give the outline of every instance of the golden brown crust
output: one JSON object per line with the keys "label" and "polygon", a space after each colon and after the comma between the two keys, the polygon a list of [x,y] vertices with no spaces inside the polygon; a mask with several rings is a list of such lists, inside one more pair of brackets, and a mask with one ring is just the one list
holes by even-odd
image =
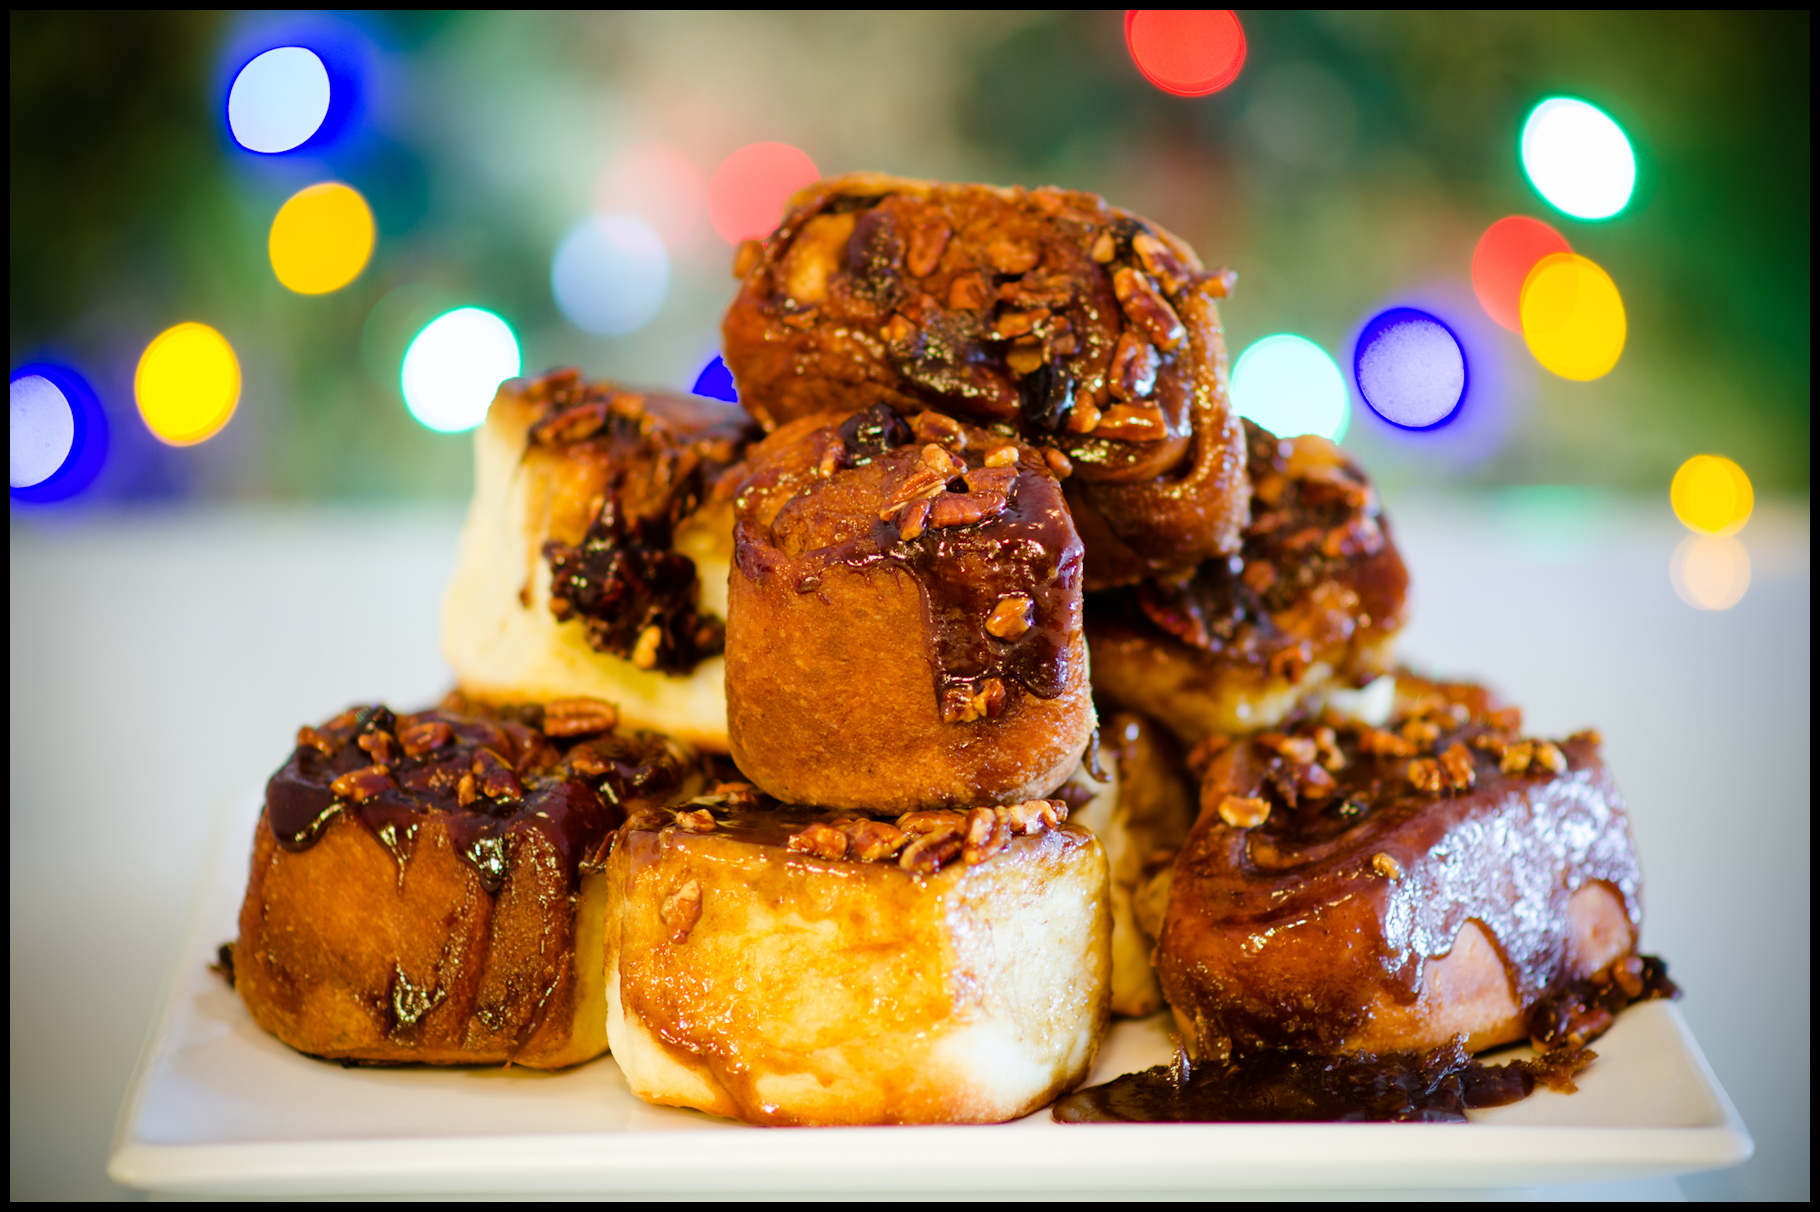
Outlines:
{"label": "golden brown crust", "polygon": [[1552,989],[1598,970],[1634,949],[1640,920],[1639,873],[1624,806],[1588,734],[1556,742],[1520,738],[1520,713],[1499,706],[1479,686],[1428,683],[1387,730],[1349,721],[1314,721],[1244,740],[1210,739],[1191,758],[1203,770],[1200,818],[1177,862],[1158,954],[1164,992],[1203,1056],[1283,1046],[1318,1051],[1424,1051],[1464,1033],[1474,1048],[1524,1038],[1524,1015]]}
{"label": "golden brown crust", "polygon": [[881,406],[846,418],[830,414],[802,418],[754,447],[737,503],[736,556],[729,597],[727,688],[729,738],[734,759],[748,778],[783,801],[891,814],[914,808],[1013,802],[1044,795],[1064,781],[1088,741],[1093,715],[1080,619],[1080,548],[1053,477],[1035,450],[929,412],[907,423]]}
{"label": "golden brown crust", "polygon": [[1204,273],[1192,250],[1165,231],[1082,192],[945,184],[859,174],[824,181],[798,195],[777,233],[743,249],[737,265],[744,284],[723,325],[726,355],[744,403],[769,429],[813,413],[880,399],[907,414],[933,408],[976,423],[1014,425],[1026,440],[1054,450],[1073,471],[1070,500],[1103,524],[1088,532],[1088,577],[1093,585],[1129,583],[1153,571],[1181,569],[1236,548],[1247,505],[1242,433],[1227,399],[1226,354],[1215,301],[1230,290],[1229,272]]}
{"label": "golden brown crust", "polygon": [[1096,692],[1115,703],[1154,715],[1191,746],[1212,734],[1236,734],[1274,727],[1333,687],[1359,687],[1388,671],[1393,640],[1402,626],[1408,579],[1375,490],[1358,465],[1327,440],[1312,435],[1282,441],[1247,420],[1254,499],[1240,556],[1205,562],[1189,577],[1153,578],[1136,587],[1092,595],[1086,610]]}

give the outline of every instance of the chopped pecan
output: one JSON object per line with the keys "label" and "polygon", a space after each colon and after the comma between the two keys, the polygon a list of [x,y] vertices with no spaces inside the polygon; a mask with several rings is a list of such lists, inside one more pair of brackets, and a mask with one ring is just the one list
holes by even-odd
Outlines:
{"label": "chopped pecan", "polygon": [[640,632],[631,655],[631,661],[637,667],[644,670],[650,670],[656,667],[659,651],[663,638],[661,628],[655,624],[646,627]]}
{"label": "chopped pecan", "polygon": [[762,262],[764,252],[762,243],[755,239],[741,240],[734,250],[733,273],[736,279],[744,280]]}
{"label": "chopped pecan", "polygon": [[817,473],[820,479],[829,479],[838,471],[844,462],[846,453],[844,444],[837,442],[831,442],[824,451],[817,466]]}
{"label": "chopped pecan", "polygon": [[1441,730],[1440,726],[1432,721],[1424,719],[1409,719],[1399,730],[1400,735],[1420,750],[1430,747],[1438,740]]}
{"label": "chopped pecan", "polygon": [[1571,733],[1568,740],[1590,745],[1595,748],[1602,747],[1602,734],[1596,729],[1588,728]]}
{"label": "chopped pecan", "polygon": [[1420,791],[1433,794],[1443,794],[1447,789],[1447,778],[1438,762],[1433,759],[1424,758],[1411,761],[1406,768],[1406,777],[1411,786]]}
{"label": "chopped pecan", "polygon": [[[1002,284],[998,290],[998,297],[1005,302],[1024,308],[1044,307],[1053,309],[1067,305],[1075,297],[1075,283],[1073,278],[1065,274],[1030,273],[1021,278]],[[1068,321],[1062,317],[1056,317],[1062,327],[1056,331],[1065,331]]]}
{"label": "chopped pecan", "polygon": [[1277,753],[1295,763],[1304,764],[1313,763],[1318,755],[1318,745],[1313,739],[1305,737],[1293,737],[1280,733],[1268,732],[1258,735],[1257,740],[1260,745]]}
{"label": "chopped pecan", "polygon": [[535,445],[558,446],[579,442],[596,435],[607,423],[608,407],[605,401],[596,401],[560,411],[539,421],[531,427],[529,438]]}
{"label": "chopped pecan", "polygon": [[1115,405],[1105,410],[1094,432],[1099,436],[1130,442],[1148,443],[1165,440],[1168,436],[1167,423],[1160,409],[1153,404]]}
{"label": "chopped pecan", "polygon": [[1565,756],[1554,743],[1544,740],[1535,742],[1533,763],[1556,775],[1567,773],[1568,765]]}
{"label": "chopped pecan", "polygon": [[894,314],[881,330],[881,334],[889,345],[901,345],[915,335],[917,325],[901,314]]}
{"label": "chopped pecan", "polygon": [[919,454],[919,461],[922,467],[933,473],[949,478],[965,470],[965,464],[953,453],[937,443],[931,442],[924,445]]}
{"label": "chopped pecan", "polygon": [[1450,789],[1456,793],[1471,789],[1475,782],[1475,768],[1470,752],[1464,744],[1456,741],[1439,755],[1439,762],[1447,778]]}
{"label": "chopped pecan", "polygon": [[1011,339],[1028,335],[1036,328],[1039,322],[1049,317],[1050,313],[1047,309],[1039,308],[1027,311],[1010,311],[1000,316],[994,326],[992,335],[1000,339]]}
{"label": "chopped pecan", "polygon": [[927,499],[919,499],[910,502],[899,511],[897,518],[900,540],[909,541],[916,539],[926,530],[932,508],[932,502]]}
{"label": "chopped pecan", "polygon": [[1044,829],[1057,826],[1067,819],[1067,805],[1063,801],[1050,799],[1024,801],[1019,803],[995,808],[995,813],[1002,818],[1013,836],[1041,833]]}
{"label": "chopped pecan", "polygon": [[312,747],[324,756],[330,756],[335,750],[335,743],[312,727],[306,725],[299,728],[295,740],[296,747]]}
{"label": "chopped pecan", "polygon": [[968,723],[983,718],[995,718],[1002,713],[1008,697],[1004,681],[995,677],[987,677],[975,690],[963,684],[948,687],[943,693],[940,703],[942,717],[945,723]]}
{"label": "chopped pecan", "polygon": [[1013,372],[1021,376],[1030,375],[1044,365],[1047,355],[1043,342],[1036,338],[1022,338],[1017,341],[1005,356],[1006,364]]}
{"label": "chopped pecan", "polygon": [[957,450],[966,450],[968,442],[964,427],[953,418],[942,413],[929,410],[917,414],[911,421],[911,429],[917,441],[926,444],[937,444],[945,448]]}
{"label": "chopped pecan", "polygon": [[1077,396],[1065,422],[1065,427],[1070,433],[1085,434],[1093,432],[1103,418],[1103,413],[1094,402],[1089,392],[1082,390]]}
{"label": "chopped pecan", "polygon": [[1052,447],[1047,447],[1042,450],[1043,457],[1056,479],[1060,480],[1067,479],[1072,473],[1072,462],[1065,453]]}
{"label": "chopped pecan", "polygon": [[671,931],[671,941],[675,944],[683,943],[700,918],[702,909],[702,890],[698,880],[691,879],[670,893],[660,905],[660,919]]}
{"label": "chopped pecan", "polygon": [[987,306],[991,298],[991,293],[982,275],[975,273],[956,276],[950,285],[947,305],[950,310],[980,310]]}
{"label": "chopped pecan", "polygon": [[1508,774],[1523,774],[1527,772],[1534,755],[1534,745],[1532,741],[1520,740],[1506,746],[1504,751],[1500,756],[1500,772]]}
{"label": "chopped pecan", "polygon": [[1328,530],[1322,540],[1322,553],[1330,558],[1345,558],[1357,555],[1374,555],[1384,547],[1383,533],[1376,519],[1368,516],[1352,516],[1344,525]]}
{"label": "chopped pecan", "polygon": [[511,799],[522,799],[524,790],[522,784],[510,766],[494,751],[482,748],[476,752],[469,770],[476,780],[479,793],[488,798]]}
{"label": "chopped pecan", "polygon": [[1090,249],[1090,254],[1094,260],[1102,264],[1110,262],[1116,254],[1116,241],[1111,231],[1102,230],[1097,235]]}
{"label": "chopped pecan", "polygon": [[1514,738],[1502,733],[1493,731],[1475,735],[1469,742],[1472,747],[1491,753],[1495,758],[1502,759],[1512,746]]}
{"label": "chopped pecan", "polygon": [[1015,466],[1017,459],[1017,448],[1009,445],[996,447],[986,452],[983,458],[984,466],[988,468],[1002,468]]}
{"label": "chopped pecan", "polygon": [[952,234],[949,225],[939,217],[927,217],[914,224],[911,229],[906,253],[905,264],[910,274],[918,278],[925,277],[935,270]]}
{"label": "chopped pecan", "polygon": [[1154,391],[1159,360],[1155,347],[1136,331],[1128,329],[1119,336],[1108,374],[1108,385],[1113,395],[1120,400],[1129,402],[1148,398]]}
{"label": "chopped pecan", "polygon": [[976,807],[968,813],[964,830],[962,858],[967,865],[973,865],[988,859],[1010,843],[1009,825],[990,807]]}
{"label": "chopped pecan", "polygon": [[969,491],[995,493],[1008,498],[1017,474],[1015,466],[970,468],[963,475]]}
{"label": "chopped pecan", "polygon": [[873,862],[895,855],[911,836],[903,830],[887,822],[872,820],[857,820],[843,824],[841,828],[848,841],[847,856],[865,862]]}
{"label": "chopped pecan", "polygon": [[723,802],[732,807],[754,807],[760,802],[760,794],[755,786],[748,782],[731,781],[716,783],[710,793],[721,798]]}
{"label": "chopped pecan", "polygon": [[679,810],[676,814],[674,822],[677,828],[687,833],[706,833],[716,829],[718,824],[710,811],[706,807],[688,810]]}
{"label": "chopped pecan", "polygon": [[998,239],[990,242],[985,250],[988,261],[998,273],[1024,273],[1036,267],[1040,258],[1038,251],[1027,246],[1007,239]]}
{"label": "chopped pecan", "polygon": [[1175,352],[1187,338],[1186,330],[1177,314],[1147,275],[1128,267],[1119,269],[1114,276],[1115,294],[1131,322],[1146,333],[1155,345],[1167,352]]}
{"label": "chopped pecan", "polygon": [[983,492],[960,494],[949,492],[934,499],[928,525],[934,528],[944,528],[960,525],[970,525],[998,515],[1006,508],[1006,497],[996,492]]}
{"label": "chopped pecan", "polygon": [[1228,825],[1235,828],[1250,828],[1261,824],[1269,817],[1270,804],[1262,798],[1225,795],[1216,807],[1220,818]]}
{"label": "chopped pecan", "polygon": [[614,764],[610,757],[589,744],[583,743],[570,750],[566,757],[568,767],[575,773],[587,778],[598,778],[613,771]]}
{"label": "chopped pecan", "polygon": [[1643,978],[1645,964],[1640,956],[1628,955],[1615,960],[1607,970],[1612,981],[1618,985],[1625,995],[1633,999],[1641,997],[1645,986]]}
{"label": "chopped pecan", "polygon": [[391,733],[384,731],[377,730],[361,734],[356,740],[356,745],[371,756],[375,764],[385,765],[395,761],[397,745]]}
{"label": "chopped pecan", "polygon": [[964,815],[956,809],[921,809],[905,813],[896,818],[896,826],[907,833],[917,835],[934,831],[950,829],[959,830],[964,822]]}
{"label": "chopped pecan", "polygon": [[[907,503],[920,499],[931,499],[945,491],[947,482],[953,476],[949,470],[936,470],[920,462],[904,476],[897,486],[883,501],[879,513],[880,520],[887,520]],[[924,449],[941,449],[932,446]]]}
{"label": "chopped pecan", "polygon": [[985,630],[990,634],[1002,640],[1014,640],[1027,632],[1034,623],[1032,599],[1024,595],[1008,595],[998,601],[986,619]]}
{"label": "chopped pecan", "polygon": [[1520,731],[1522,726],[1522,711],[1520,707],[1510,706],[1487,711],[1484,721],[1492,727],[1515,734]]}
{"label": "chopped pecan", "polygon": [[1320,765],[1309,763],[1298,767],[1296,771],[1297,788],[1300,794],[1309,799],[1320,800],[1334,794],[1337,789],[1337,782],[1329,772]]}
{"label": "chopped pecan", "polygon": [[961,833],[957,827],[919,834],[905,845],[898,858],[899,867],[922,874],[932,874],[962,852],[964,845]]}
{"label": "chopped pecan", "polygon": [[1141,231],[1132,236],[1132,247],[1146,269],[1161,286],[1166,294],[1174,295],[1190,280],[1190,271],[1159,238],[1146,231]]}
{"label": "chopped pecan", "polygon": [[360,802],[395,787],[389,768],[382,764],[375,764],[342,774],[331,783],[330,791],[338,798]]}
{"label": "chopped pecan", "polygon": [[1379,852],[1374,854],[1371,861],[1373,869],[1384,877],[1394,881],[1400,879],[1403,873],[1400,865],[1393,856],[1385,852]]}
{"label": "chopped pecan", "polygon": [[460,807],[465,808],[472,804],[478,797],[475,780],[471,773],[464,773],[459,780],[457,787],[457,802]]}
{"label": "chopped pecan", "polygon": [[453,729],[447,722],[440,720],[423,720],[400,730],[398,739],[406,755],[414,757],[421,756],[447,744],[453,739]]}
{"label": "chopped pecan", "polygon": [[828,860],[836,860],[845,857],[848,849],[848,838],[841,830],[822,822],[815,822],[790,835],[786,844],[789,850]]}
{"label": "chopped pecan", "polygon": [[564,737],[588,735],[612,730],[618,723],[617,708],[611,703],[592,697],[571,697],[551,700],[545,707],[543,730],[550,737]]}

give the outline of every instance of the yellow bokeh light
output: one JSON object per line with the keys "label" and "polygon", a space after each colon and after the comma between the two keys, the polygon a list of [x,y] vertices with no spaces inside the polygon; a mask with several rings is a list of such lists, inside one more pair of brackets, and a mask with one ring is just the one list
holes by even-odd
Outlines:
{"label": "yellow bokeh light", "polygon": [[1692,530],[1714,534],[1735,534],[1748,521],[1754,507],[1754,494],[1749,478],[1734,461],[1717,455],[1696,455],[1681,465],[1671,483],[1671,504],[1678,519]]}
{"label": "yellow bokeh light", "polygon": [[240,368],[232,347],[220,333],[205,324],[187,322],[166,330],[151,342],[139,360],[134,383],[135,397],[143,420],[156,437],[171,445],[191,445],[207,440],[225,426],[237,406],[241,388]]}
{"label": "yellow bokeh light", "polygon": [[275,215],[269,238],[269,252],[274,272],[284,286],[301,294],[319,294],[333,291],[351,282],[366,265],[375,244],[375,226],[372,213],[362,194],[345,184],[330,182],[307,187],[288,199]]}
{"label": "yellow bokeh light", "polygon": [[1523,334],[1532,353],[1546,369],[1565,378],[1584,381],[1598,378],[1615,367],[1624,346],[1627,328],[1623,303],[1613,280],[1598,265],[1576,253],[1554,253],[1540,259],[1527,275],[1521,291],[1519,310]]}
{"label": "yellow bokeh light", "polygon": [[1670,574],[1675,592],[1688,604],[1702,610],[1719,611],[1729,609],[1741,600],[1749,586],[1751,571],[1747,551],[1735,537],[1718,534],[1688,535],[1676,549],[1671,559]]}

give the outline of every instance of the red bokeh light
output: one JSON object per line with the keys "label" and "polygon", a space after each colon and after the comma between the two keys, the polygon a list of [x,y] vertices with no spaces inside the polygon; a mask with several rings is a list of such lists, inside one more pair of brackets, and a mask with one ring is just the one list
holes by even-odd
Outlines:
{"label": "red bokeh light", "polygon": [[1146,78],[1163,91],[1180,96],[1204,96],[1224,88],[1236,78],[1244,63],[1247,43],[1237,15],[1231,10],[1127,10],[1125,23],[1126,39],[1132,59]]}
{"label": "red bokeh light", "polygon": [[1514,332],[1522,332],[1519,306],[1523,284],[1528,274],[1542,258],[1551,254],[1571,252],[1569,244],[1562,235],[1545,222],[1525,216],[1509,216],[1492,224],[1480,239],[1473,254],[1471,275],[1474,291],[1483,308],[1496,323]]}
{"label": "red bokeh light", "polygon": [[782,218],[790,195],[819,179],[820,173],[808,155],[790,144],[772,142],[749,144],[730,155],[715,171],[708,184],[708,214],[717,232],[730,243],[767,236]]}

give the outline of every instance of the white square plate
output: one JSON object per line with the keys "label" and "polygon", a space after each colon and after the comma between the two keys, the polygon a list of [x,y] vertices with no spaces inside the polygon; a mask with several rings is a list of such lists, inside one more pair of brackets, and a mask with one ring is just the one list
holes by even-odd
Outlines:
{"label": "white square plate", "polygon": [[[1081,1194],[1331,1188],[1494,1187],[1668,1176],[1734,1164],[1750,1156],[1751,1139],[1673,1004],[1636,1005],[1595,1046],[1600,1055],[1571,1097],[1542,1090],[1524,1102],[1472,1114],[1473,1124],[1057,1125],[1045,1112],[1002,1126],[759,1130],[686,1110],[646,1106],[634,1097],[610,1056],[556,1075],[515,1069],[346,1069],[296,1053],[255,1027],[232,991],[208,970],[218,944],[234,935],[252,821],[236,812],[216,845],[170,988],[123,1105],[107,1170],[116,1182],[161,1193],[288,1195],[415,1193],[668,1193]],[[1092,1077],[1095,1082],[1168,1060],[1170,1050],[1160,1017],[1114,1025]]]}

